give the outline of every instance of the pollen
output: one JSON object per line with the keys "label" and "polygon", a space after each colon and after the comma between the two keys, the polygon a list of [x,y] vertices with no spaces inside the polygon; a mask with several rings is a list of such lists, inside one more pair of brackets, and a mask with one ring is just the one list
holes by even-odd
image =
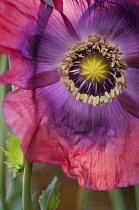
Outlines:
{"label": "pollen", "polygon": [[87,81],[94,83],[100,83],[107,79],[109,75],[110,71],[110,67],[108,62],[107,60],[102,54],[98,53],[93,53],[93,54],[85,56],[82,60],[80,64],[80,75],[82,75],[86,80]]}

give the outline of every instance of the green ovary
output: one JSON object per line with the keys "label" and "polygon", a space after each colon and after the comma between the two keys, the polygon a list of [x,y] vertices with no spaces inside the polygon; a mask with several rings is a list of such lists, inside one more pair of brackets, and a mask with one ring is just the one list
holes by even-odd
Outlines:
{"label": "green ovary", "polygon": [[99,53],[95,53],[95,54],[88,55],[83,58],[80,64],[80,74],[88,81],[94,83],[100,83],[107,79],[109,75],[110,71],[110,67],[107,60],[103,55]]}

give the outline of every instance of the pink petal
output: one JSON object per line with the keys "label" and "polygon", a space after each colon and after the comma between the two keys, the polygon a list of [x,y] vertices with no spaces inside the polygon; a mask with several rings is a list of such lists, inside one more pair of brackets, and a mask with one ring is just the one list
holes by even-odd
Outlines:
{"label": "pink petal", "polygon": [[[93,112],[90,112],[90,117],[95,118],[93,111],[100,119],[96,122],[95,120],[95,126],[90,133],[72,133],[74,122],[68,122],[72,127],[63,126],[67,119],[60,118],[62,119],[56,118],[58,108],[54,110],[52,106],[51,96],[60,100],[59,96],[62,92],[58,95],[56,95],[52,86],[48,88],[41,88],[34,91],[18,89],[8,94],[3,105],[5,116],[9,125],[22,141],[22,148],[26,155],[26,159],[30,162],[41,162],[61,165],[63,169],[69,177],[77,179],[82,188],[98,190],[111,190],[117,186],[124,187],[139,183],[139,150],[138,146],[139,142],[139,134],[138,132],[139,120],[124,110],[118,101],[106,105],[102,111],[104,111],[103,115],[94,111],[98,109],[92,108]],[[79,103],[75,106],[71,107],[81,111]],[[57,85],[53,85],[58,93],[61,89],[58,89],[59,83]],[[67,109],[67,115],[72,114],[72,110]],[[67,106],[68,104],[70,99],[70,96],[67,101]],[[56,119],[54,121],[53,117],[54,115]],[[75,118],[79,118],[78,114]],[[57,106],[60,106],[59,101]],[[82,119],[82,117],[76,121]]]}
{"label": "pink petal", "polygon": [[76,30],[76,27],[78,23],[79,19],[80,19],[85,11],[88,10],[89,6],[93,4],[96,1],[92,0],[85,0],[87,1],[81,0],[53,0],[55,8],[57,9],[61,12],[66,15],[66,16],[70,21]]}
{"label": "pink petal", "polygon": [[[37,17],[37,11],[39,7],[40,1],[28,0],[27,0],[24,2],[20,0],[15,1],[9,0],[1,0],[0,22],[0,27],[1,31],[0,36],[0,45],[7,46],[11,46],[9,47],[14,48],[16,47],[18,42],[24,31],[24,29],[27,25],[31,27],[32,29],[32,24],[34,25],[33,23],[35,18]],[[31,29],[29,28],[28,28],[29,30]]]}
{"label": "pink petal", "polygon": [[33,92],[29,90],[17,89],[13,92],[9,93],[6,97],[4,101],[3,107],[5,116],[7,120],[7,122],[13,130],[19,137],[22,141],[22,148],[26,155],[27,160],[31,162],[46,162],[56,164],[61,164],[62,160],[63,153],[62,148],[58,140],[59,136],[55,129],[51,126],[49,118],[49,113],[47,114],[47,107],[44,107],[41,101],[43,99],[38,96],[38,100],[35,95],[35,90],[33,94]]}
{"label": "pink petal", "polygon": [[[68,150],[68,157],[63,166],[63,170],[67,173],[69,177],[73,178],[78,179],[80,186],[87,189],[102,190],[100,191],[107,190],[111,190],[117,187],[126,187],[132,185],[139,184],[139,178],[138,180],[139,174],[139,147],[138,149],[139,139],[138,128],[139,124],[138,120],[131,118],[131,125],[129,128],[131,132],[128,136],[128,133],[124,138],[123,133],[119,134],[119,139],[114,139],[113,133],[109,134],[112,136],[102,137],[103,141],[109,141],[109,144],[100,152],[91,141],[89,143],[86,139],[76,146]],[[110,143],[113,139],[114,141]]]}
{"label": "pink petal", "polygon": [[[1,29],[0,38],[0,54],[10,54],[10,70],[0,77],[0,84],[12,84],[26,89],[42,87],[52,84],[59,80],[58,73],[53,71],[57,71],[59,67],[58,65],[61,61],[64,56],[66,50],[68,46],[72,45],[76,39],[70,35],[65,24],[70,24],[67,18],[63,18],[60,13],[42,1],[37,0],[37,1],[30,0],[24,3],[24,2],[20,0],[16,1],[6,0],[2,0],[1,6],[0,17],[0,25]],[[6,11],[10,11],[8,17]],[[40,82],[40,78],[44,78],[42,82]]]}

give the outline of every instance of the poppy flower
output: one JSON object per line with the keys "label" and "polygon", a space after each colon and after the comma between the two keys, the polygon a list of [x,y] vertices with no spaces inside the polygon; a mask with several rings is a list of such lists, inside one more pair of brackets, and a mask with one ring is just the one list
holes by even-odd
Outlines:
{"label": "poppy flower", "polygon": [[0,14],[0,53],[10,55],[10,70],[5,72],[0,78],[1,84],[13,84],[18,87],[15,91],[8,93],[4,101],[3,106],[4,114],[7,122],[13,131],[22,141],[21,147],[24,153],[27,161],[60,165],[66,174],[70,177],[78,180],[80,186],[87,189],[100,190],[111,190],[117,186],[121,187],[125,187],[130,185],[139,184],[139,134],[138,130],[139,124],[139,12],[137,1],[122,0],[54,0],[54,8],[39,0],[14,1],[10,0],[2,0]]}

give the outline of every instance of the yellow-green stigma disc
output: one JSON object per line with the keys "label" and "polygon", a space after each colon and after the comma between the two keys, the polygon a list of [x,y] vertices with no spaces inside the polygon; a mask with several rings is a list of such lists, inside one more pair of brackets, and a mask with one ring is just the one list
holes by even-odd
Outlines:
{"label": "yellow-green stigma disc", "polygon": [[85,56],[82,60],[80,64],[80,73],[87,81],[95,83],[100,83],[107,79],[110,72],[110,67],[107,60],[102,54],[98,53],[93,53],[95,54],[92,54]]}

